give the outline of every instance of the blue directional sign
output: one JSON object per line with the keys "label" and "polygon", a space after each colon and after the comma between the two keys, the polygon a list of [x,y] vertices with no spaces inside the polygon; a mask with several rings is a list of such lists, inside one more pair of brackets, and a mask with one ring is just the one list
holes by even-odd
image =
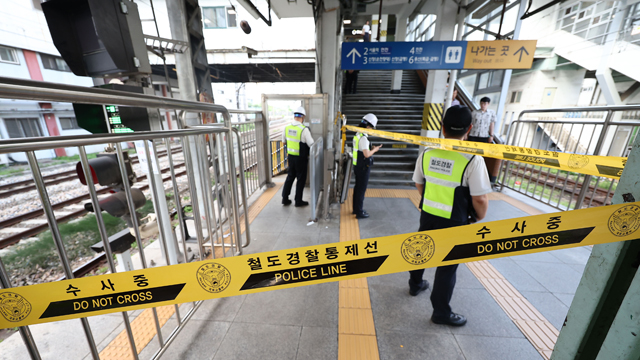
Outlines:
{"label": "blue directional sign", "polygon": [[536,40],[501,40],[499,41],[440,41],[418,42],[343,42],[342,47],[342,70],[423,70],[456,69],[525,69],[531,67],[536,45]]}
{"label": "blue directional sign", "polygon": [[467,41],[431,41],[429,42],[364,42],[342,43],[342,70],[372,70],[447,69],[463,69]]}

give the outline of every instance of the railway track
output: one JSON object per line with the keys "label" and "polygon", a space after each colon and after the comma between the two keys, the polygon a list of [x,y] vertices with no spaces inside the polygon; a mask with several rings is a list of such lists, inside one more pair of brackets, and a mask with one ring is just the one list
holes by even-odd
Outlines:
{"label": "railway track", "polygon": [[[84,208],[78,204],[90,198],[90,194],[85,194],[80,196],[51,205],[54,211],[66,210],[75,205],[75,207],[69,212],[56,217],[57,223],[62,223],[89,213]],[[38,220],[38,224],[11,235],[0,240],[0,249],[6,248],[19,242],[23,239],[31,237],[48,229],[49,227],[46,220]],[[85,276],[106,263],[106,255],[102,252],[91,259],[73,270],[74,278]],[[28,213],[22,214],[0,222],[0,229],[5,229],[12,226],[44,216],[42,208]],[[78,179],[75,170],[71,171],[54,174],[49,175],[45,177],[45,185],[52,185],[68,181]],[[258,165],[254,155],[245,153],[245,171],[253,171]],[[253,139],[242,143],[243,153],[251,148],[256,146],[256,140]],[[1,192],[8,191],[10,185],[14,187],[21,186],[16,183],[6,184],[4,188],[0,186],[0,198],[3,197]],[[108,194],[112,189],[107,187],[97,190],[98,195]],[[187,170],[175,173],[176,178],[185,176]],[[22,182],[22,186],[32,186],[32,180],[26,180]],[[141,186],[135,186],[141,190],[147,190],[150,185],[148,183]],[[137,178],[137,182],[146,180],[147,176],[144,175]],[[174,165],[175,169],[181,168],[186,165],[183,163]],[[170,175],[162,178],[164,182],[172,180]],[[171,170],[167,168],[160,171],[164,173]],[[242,134],[243,141],[249,134]],[[66,279],[63,275],[59,280]],[[166,150],[163,154],[158,154],[166,156]],[[178,149],[171,152],[182,151]],[[135,162],[139,162],[136,157]]]}
{"label": "railway track", "polygon": [[[516,179],[529,180],[528,188],[532,183],[545,188],[549,188],[558,190],[562,190],[564,194],[568,194],[573,197],[573,200],[577,200],[578,195],[582,187],[581,183],[577,185],[575,180],[561,176],[557,176],[550,173],[548,174],[538,169],[519,169],[511,167],[510,171],[512,176]],[[600,206],[609,204],[613,196],[613,192],[600,188],[589,184],[589,188],[585,197],[585,201],[590,201],[595,191],[592,202]],[[541,174],[544,179],[539,178]]]}
{"label": "railway track", "polygon": [[[1,185],[0,186],[0,198],[4,198],[18,194],[35,190],[36,187],[32,179],[28,179],[20,181]],[[43,177],[46,186],[54,185],[70,181],[78,180],[76,170],[65,171],[44,176]],[[133,164],[140,163],[136,155],[131,156],[131,163]],[[166,150],[158,152],[158,156],[161,157],[167,156]],[[182,151],[180,147],[172,149],[172,154]]]}

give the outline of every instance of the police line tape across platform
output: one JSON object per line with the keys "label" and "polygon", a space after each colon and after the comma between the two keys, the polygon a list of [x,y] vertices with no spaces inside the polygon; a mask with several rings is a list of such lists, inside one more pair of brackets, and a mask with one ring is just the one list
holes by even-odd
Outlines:
{"label": "police line tape across platform", "polygon": [[619,179],[627,160],[625,157],[620,157],[589,155],[573,154],[507,145],[482,143],[449,139],[433,138],[369,129],[353,126],[342,126],[343,151],[346,140],[345,130],[364,133],[382,138],[435,148],[471,154],[547,167],[584,174]]}
{"label": "police line tape across platform", "polygon": [[0,290],[0,329],[159,306],[240,295],[328,282],[352,279],[467,262],[567,248],[640,239],[640,202],[631,203],[467,225],[458,227],[274,251],[74,279]]}

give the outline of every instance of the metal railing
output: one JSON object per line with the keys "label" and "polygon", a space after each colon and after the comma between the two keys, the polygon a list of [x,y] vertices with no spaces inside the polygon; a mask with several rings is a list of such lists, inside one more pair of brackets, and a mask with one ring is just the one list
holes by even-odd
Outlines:
{"label": "metal railing", "polygon": [[[505,144],[531,148],[532,154],[543,153],[547,155],[560,152],[576,154],[575,161],[581,161],[581,155],[627,156],[640,128],[639,105],[630,105],[626,106],[604,106],[526,110],[521,112],[517,120],[510,122]],[[582,174],[574,172],[508,161],[503,161],[499,177],[500,190],[505,187],[561,210],[577,209],[610,204],[614,192],[619,180]]]}
{"label": "metal railing", "polygon": [[[170,257],[170,249],[177,250],[180,242],[186,262],[188,253],[187,244],[192,242],[197,248],[195,260],[204,260],[208,252],[213,258],[243,253],[241,248],[249,243],[249,224],[245,215],[246,243],[242,244],[239,206],[241,193],[245,214],[247,194],[270,180],[269,162],[266,156],[267,142],[263,140],[261,148],[259,138],[264,139],[258,131],[251,136],[256,143],[253,149],[243,148],[242,132],[234,129],[227,109],[218,105],[107,90],[12,79],[0,78],[0,97],[19,100],[52,101],[183,110],[179,117],[184,121],[188,112],[210,112],[222,114],[226,123],[197,126],[179,130],[120,134],[88,135],[0,140],[0,153],[26,152],[30,168],[64,274],[68,280],[75,277],[66,249],[65,237],[61,232],[51,202],[49,191],[45,185],[35,151],[65,147],[77,147],[93,208],[100,209],[100,199],[93,181],[85,146],[104,144],[118,156],[120,174],[127,174],[122,144],[141,140],[146,158],[150,195],[156,211],[165,212],[167,208],[158,207],[168,196],[164,181],[171,183],[172,196],[180,237],[175,234],[171,214],[157,214],[157,232],[164,259],[155,260],[169,264],[174,263]],[[152,356],[159,359],[203,302],[195,302],[183,317],[177,305],[173,306],[178,326],[172,330],[167,339],[163,337],[156,309],[152,310],[160,349]],[[109,243],[109,236],[101,211],[96,211],[95,218],[111,273],[117,272]],[[136,258],[142,268],[147,268],[151,259],[147,256],[141,234],[139,216],[130,216],[132,230],[135,235],[138,252]],[[170,176],[163,180],[160,161],[156,156],[158,144],[171,149],[172,141],[182,144],[182,153],[174,154],[168,150],[167,164]],[[37,344],[28,327],[20,327],[19,331],[31,357],[40,360]],[[84,317],[81,321],[92,359],[100,358],[89,322]],[[122,312],[123,319],[133,359],[138,359],[138,353],[127,312]],[[122,182],[129,214],[136,214],[131,187],[125,175]],[[4,288],[12,287],[11,278],[0,258],[0,285]],[[245,182],[245,158],[249,169],[257,168],[259,181]],[[189,198],[195,226],[187,226],[184,201]],[[232,131],[242,140],[236,142],[239,161],[239,170],[236,165]],[[240,190],[231,179],[228,169],[234,169],[240,184]],[[182,173],[176,173],[176,165],[184,165],[187,170]],[[188,228],[195,229],[195,239],[189,235]],[[79,343],[73,339],[69,346],[77,347]],[[181,156],[183,163],[174,164]]]}
{"label": "metal railing", "polygon": [[324,169],[324,140],[320,137],[314,141],[314,142],[310,149],[309,155],[310,181],[311,199],[310,203],[311,207],[311,221],[317,221],[318,208],[321,202],[322,196],[324,193],[323,185]]}

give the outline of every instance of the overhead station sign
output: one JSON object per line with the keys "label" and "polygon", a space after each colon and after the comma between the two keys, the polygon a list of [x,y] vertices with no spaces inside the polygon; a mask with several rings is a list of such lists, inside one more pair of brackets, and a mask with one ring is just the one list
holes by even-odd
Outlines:
{"label": "overhead station sign", "polygon": [[456,69],[527,69],[531,68],[536,47],[537,40],[500,40],[498,41],[440,41],[418,42],[358,42],[354,43],[346,42],[342,44],[342,70],[433,70]]}

